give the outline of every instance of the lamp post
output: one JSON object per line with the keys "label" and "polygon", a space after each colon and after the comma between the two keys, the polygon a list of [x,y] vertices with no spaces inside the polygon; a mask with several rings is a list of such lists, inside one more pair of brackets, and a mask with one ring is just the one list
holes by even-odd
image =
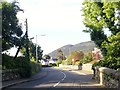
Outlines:
{"label": "lamp post", "polygon": [[[38,54],[37,49],[38,45],[37,42],[37,38],[38,34],[37,36],[36,34],[36,61],[38,61]],[[43,35],[39,35],[40,36],[46,36],[44,33]]]}

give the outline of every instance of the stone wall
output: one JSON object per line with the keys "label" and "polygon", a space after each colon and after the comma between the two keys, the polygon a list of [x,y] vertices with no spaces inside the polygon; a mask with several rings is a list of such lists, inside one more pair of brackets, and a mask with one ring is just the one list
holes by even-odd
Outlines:
{"label": "stone wall", "polygon": [[92,64],[88,63],[87,64],[83,64],[82,66],[82,70],[87,71],[93,72],[92,68]]}
{"label": "stone wall", "polygon": [[92,64],[88,64],[76,65],[65,65],[59,64],[59,67],[65,69],[77,70],[81,70],[93,72],[92,68]]}
{"label": "stone wall", "polygon": [[76,70],[81,70],[82,68],[82,66],[76,65],[65,65],[59,64],[59,67],[63,69]]}
{"label": "stone wall", "polygon": [[2,81],[14,80],[17,79],[21,78],[19,74],[19,70],[17,69],[10,69],[8,70],[2,70]]}
{"label": "stone wall", "polygon": [[112,69],[104,67],[95,67],[95,71],[94,75],[95,73],[94,77],[96,80],[97,81],[102,85],[103,85],[108,88],[120,88],[120,71],[119,71]]}

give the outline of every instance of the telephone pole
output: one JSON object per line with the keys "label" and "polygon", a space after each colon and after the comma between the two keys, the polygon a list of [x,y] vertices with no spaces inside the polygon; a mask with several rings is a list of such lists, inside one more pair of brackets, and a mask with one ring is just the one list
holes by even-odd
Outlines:
{"label": "telephone pole", "polygon": [[36,61],[38,61],[38,57],[37,48],[37,34],[36,36]]}
{"label": "telephone pole", "polygon": [[26,56],[29,62],[30,59],[29,58],[29,49],[28,42],[29,44],[28,33],[28,27],[27,18],[25,22],[26,30],[26,34],[25,32],[26,40]]}

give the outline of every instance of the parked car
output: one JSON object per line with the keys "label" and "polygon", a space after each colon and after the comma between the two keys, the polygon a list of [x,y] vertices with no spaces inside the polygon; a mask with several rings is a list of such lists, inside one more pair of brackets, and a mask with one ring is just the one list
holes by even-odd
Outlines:
{"label": "parked car", "polygon": [[49,61],[45,59],[43,59],[39,62],[41,62],[42,66],[49,66]]}

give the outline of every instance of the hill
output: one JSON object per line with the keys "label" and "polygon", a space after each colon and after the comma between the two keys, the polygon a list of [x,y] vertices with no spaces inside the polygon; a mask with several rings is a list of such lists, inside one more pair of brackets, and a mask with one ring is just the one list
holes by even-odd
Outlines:
{"label": "hill", "polygon": [[70,45],[66,45],[55,50],[48,54],[49,55],[54,58],[55,57],[56,57],[57,50],[60,49],[62,50],[65,56],[68,56],[71,52],[76,51],[83,51],[84,53],[90,51],[92,51],[96,45],[95,45],[94,41],[87,41],[89,42],[84,42],[73,45],[69,44]]}

